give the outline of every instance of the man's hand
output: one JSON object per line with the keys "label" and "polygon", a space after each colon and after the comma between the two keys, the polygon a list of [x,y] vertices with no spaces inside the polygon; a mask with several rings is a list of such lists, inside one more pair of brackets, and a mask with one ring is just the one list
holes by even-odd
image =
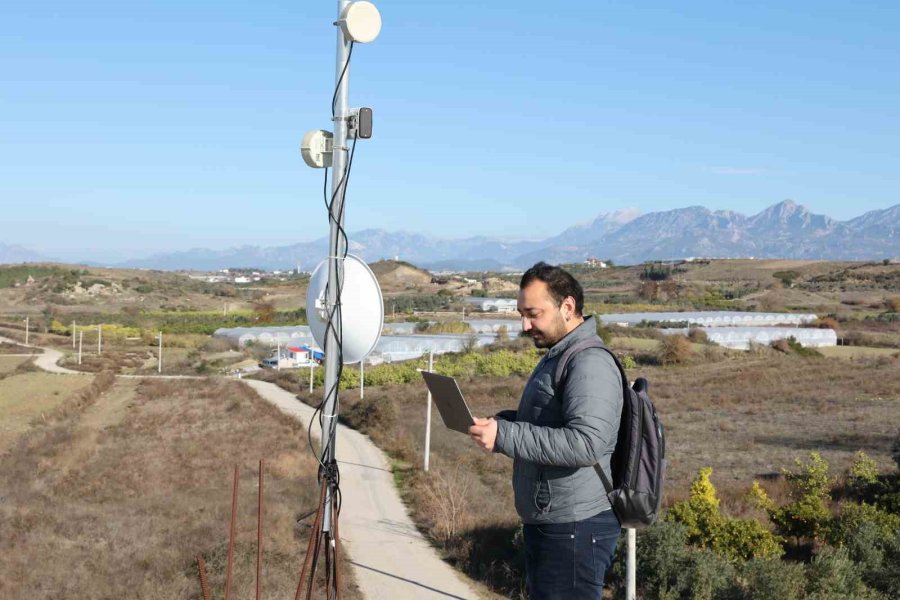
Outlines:
{"label": "man's hand", "polygon": [[497,434],[497,423],[494,418],[474,418],[475,424],[469,428],[469,435],[481,448],[487,452],[493,451]]}

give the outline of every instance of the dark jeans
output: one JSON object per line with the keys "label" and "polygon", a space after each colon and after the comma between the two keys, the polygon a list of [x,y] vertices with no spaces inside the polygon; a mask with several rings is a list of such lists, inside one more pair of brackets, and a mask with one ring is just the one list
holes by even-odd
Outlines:
{"label": "dark jeans", "polygon": [[525,524],[523,528],[526,560],[526,586],[530,600],[601,600],[605,572],[611,563],[621,529],[619,523],[612,510],[607,510],[582,521],[557,524],[535,525]]}

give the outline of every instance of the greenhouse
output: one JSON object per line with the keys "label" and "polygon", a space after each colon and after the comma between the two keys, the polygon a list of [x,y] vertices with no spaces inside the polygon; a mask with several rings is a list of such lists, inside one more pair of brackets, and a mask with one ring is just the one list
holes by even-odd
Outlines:
{"label": "greenhouse", "polygon": [[619,314],[603,314],[597,316],[605,325],[634,326],[643,322],[672,323],[685,323],[705,327],[751,327],[782,325],[799,325],[815,321],[818,315],[813,314],[742,312],[724,311],[695,311],[691,312],[643,312]]}
{"label": "greenhouse", "polygon": [[[432,350],[437,354],[462,351],[471,345],[480,347],[496,342],[496,333],[471,333],[463,334],[382,335],[371,354],[367,357],[366,362],[388,362],[412,359],[423,355]],[[271,346],[292,344],[296,345],[309,344],[315,346],[315,341],[308,326],[221,328],[214,332],[214,337],[223,338],[238,347],[243,347],[249,343],[255,343]],[[414,327],[416,323],[403,323],[409,325]]]}
{"label": "greenhouse", "polygon": [[[804,347],[824,347],[837,345],[837,336],[835,331],[831,329],[776,327],[700,327],[706,334],[709,340],[721,346],[734,349],[749,349],[751,343],[768,345],[775,341],[792,337]],[[687,334],[689,329],[662,329],[662,333],[669,334],[679,333]]]}
{"label": "greenhouse", "polygon": [[[521,319],[465,319],[464,322],[468,324],[472,329],[474,333],[498,333],[501,327],[506,327],[507,334],[511,337],[518,335],[522,329]],[[385,322],[382,332],[386,335],[411,335],[416,333],[416,327],[420,324],[415,322]],[[433,325],[437,321],[427,321],[427,325]]]}

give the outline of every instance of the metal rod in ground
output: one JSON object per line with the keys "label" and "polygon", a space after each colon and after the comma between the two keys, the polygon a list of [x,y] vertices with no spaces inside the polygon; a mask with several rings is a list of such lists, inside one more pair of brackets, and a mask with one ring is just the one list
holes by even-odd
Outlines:
{"label": "metal rod in ground", "polygon": [[636,596],[636,530],[632,528],[626,528],[627,544],[626,571],[626,600],[635,600]]}
{"label": "metal rod in ground", "polygon": [[234,466],[234,477],[231,515],[227,562],[225,600],[230,600],[231,596],[231,591],[235,537],[239,477],[238,472],[238,465]]}
{"label": "metal rod in ground", "polygon": [[336,592],[336,596],[337,600],[342,600],[340,569],[339,555],[340,551],[339,518],[339,511],[335,510],[333,522],[334,524],[334,568]]}
{"label": "metal rod in ground", "polygon": [[258,502],[258,521],[257,544],[257,558],[256,581],[256,600],[260,600],[261,594],[261,574],[262,552],[262,538],[263,504],[264,500],[263,489],[263,461],[259,460],[259,467]]}
{"label": "metal rod in ground", "polygon": [[325,482],[323,481],[320,488],[320,495],[316,512],[316,516],[311,531],[306,554],[294,600],[300,600],[303,587],[306,580],[307,574],[310,569],[313,556],[313,548],[321,534],[320,528],[322,519],[322,514],[325,496]]}
{"label": "metal rod in ground", "polygon": [[197,554],[197,558],[199,579],[200,580],[201,590],[203,600],[211,600],[211,596],[207,578],[205,562],[201,554]]}

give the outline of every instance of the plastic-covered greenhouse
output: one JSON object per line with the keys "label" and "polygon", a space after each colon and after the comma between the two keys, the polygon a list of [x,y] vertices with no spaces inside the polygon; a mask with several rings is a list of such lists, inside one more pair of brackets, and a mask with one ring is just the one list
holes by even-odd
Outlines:
{"label": "plastic-covered greenhouse", "polygon": [[[511,336],[518,335],[522,328],[521,320],[517,319],[465,319],[464,322],[468,324],[475,333],[497,333],[501,327],[506,327],[507,333]],[[415,333],[418,323],[412,322],[385,322],[383,329],[384,335],[410,335]],[[427,321],[429,325],[436,323],[435,321]]]}
{"label": "plastic-covered greenhouse", "polygon": [[[751,343],[767,345],[774,341],[792,337],[804,347],[821,347],[837,345],[837,336],[835,331],[831,329],[776,327],[701,327],[710,341],[727,348],[740,349],[748,349]],[[688,329],[662,329],[661,331],[666,334],[678,333],[686,334]]]}
{"label": "plastic-covered greenhouse", "polygon": [[694,312],[644,312],[617,314],[609,314],[597,315],[606,325],[634,326],[642,322],[679,323],[685,322],[694,325],[705,327],[724,327],[794,325],[799,325],[817,320],[817,315],[813,314],[716,311],[696,311]]}
{"label": "plastic-covered greenhouse", "polygon": [[[412,359],[423,355],[432,350],[437,354],[462,351],[471,344],[479,347],[487,345],[496,341],[496,333],[463,334],[382,335],[371,354],[366,358],[367,362],[396,361]],[[289,327],[270,327],[224,328],[216,330],[213,335],[228,340],[237,347],[242,347],[249,343],[255,343],[272,346],[279,344],[309,344],[315,346],[315,341],[308,326],[293,326]],[[415,327],[415,323],[403,324]]]}

